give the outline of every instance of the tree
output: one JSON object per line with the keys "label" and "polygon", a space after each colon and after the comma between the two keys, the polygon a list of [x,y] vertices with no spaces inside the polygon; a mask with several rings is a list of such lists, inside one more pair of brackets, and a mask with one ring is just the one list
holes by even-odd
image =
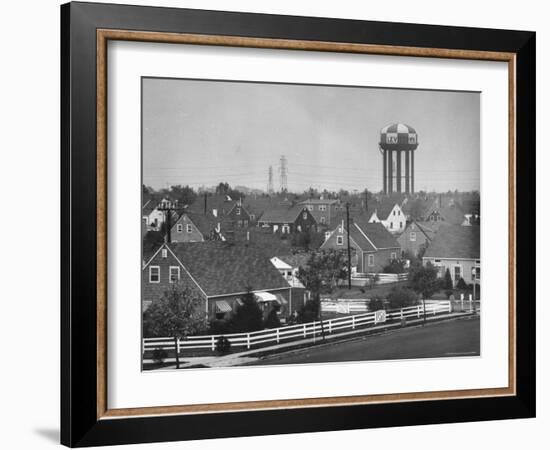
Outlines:
{"label": "tree", "polygon": [[440,287],[437,276],[438,272],[437,268],[433,266],[429,261],[426,266],[419,264],[412,265],[409,274],[409,281],[411,286],[414,291],[422,295],[424,299],[429,299]]}
{"label": "tree", "polygon": [[306,289],[312,293],[312,299],[305,304],[300,313],[300,321],[307,322],[317,319],[321,321],[321,328],[324,337],[323,321],[322,323],[321,312],[320,297],[322,293],[331,293],[337,285],[339,280],[345,279],[347,275],[347,266],[346,257],[343,252],[332,250],[327,251],[315,252],[310,255],[305,267],[300,267],[297,276]]}
{"label": "tree", "polygon": [[449,269],[447,268],[445,272],[444,281],[443,285],[445,290],[452,290],[453,288],[453,283],[451,275]]}
{"label": "tree", "polygon": [[383,268],[383,273],[396,274],[404,273],[405,271],[405,261],[401,260],[394,259],[387,265]]}
{"label": "tree", "polygon": [[389,305],[391,309],[402,308],[415,305],[418,303],[418,298],[416,293],[412,289],[406,288],[399,286],[395,286],[388,295],[388,299]]}
{"label": "tree", "polygon": [[194,203],[197,197],[197,193],[189,186],[175,185],[170,187],[170,197],[178,201],[179,204],[184,205],[190,205]]}
{"label": "tree", "polygon": [[322,244],[324,240],[323,234],[312,230],[300,232],[293,234],[292,239],[292,246],[301,248],[308,252],[311,249],[315,249],[319,248]]}
{"label": "tree", "polygon": [[180,338],[205,332],[208,326],[207,317],[199,306],[200,301],[200,297],[192,292],[189,288],[183,286],[178,283],[174,283],[170,289],[164,293],[162,297],[154,301],[145,312],[143,316],[143,329],[144,337],[173,337]]}
{"label": "tree", "polygon": [[164,238],[162,233],[158,231],[148,231],[145,235],[143,239],[143,249],[144,253],[146,253],[156,249],[164,243]]}
{"label": "tree", "polygon": [[240,298],[241,303],[237,308],[230,322],[231,331],[238,333],[246,333],[263,329],[263,313],[256,300],[251,287],[246,287],[247,292]]}

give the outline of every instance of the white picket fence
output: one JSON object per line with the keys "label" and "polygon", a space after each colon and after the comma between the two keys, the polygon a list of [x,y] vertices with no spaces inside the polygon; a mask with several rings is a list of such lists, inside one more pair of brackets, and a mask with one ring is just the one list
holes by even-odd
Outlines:
{"label": "white picket fence", "polygon": [[[219,337],[224,335],[230,342],[232,348],[239,347],[249,349],[254,346],[265,344],[277,344],[290,341],[319,337],[324,329],[324,334],[335,334],[353,330],[366,325],[373,325],[381,318],[378,311],[364,314],[348,316],[329,320],[319,321],[247,333],[226,334],[195,336],[190,336],[184,339],[177,339],[172,337],[160,338],[143,338],[142,352],[151,351],[156,349],[173,350],[177,349],[178,353],[184,350],[200,350],[209,349],[214,351]],[[424,317],[424,306],[420,304],[415,306],[385,311],[385,321]],[[433,301],[425,303],[425,313],[432,316],[452,312],[451,301]]]}

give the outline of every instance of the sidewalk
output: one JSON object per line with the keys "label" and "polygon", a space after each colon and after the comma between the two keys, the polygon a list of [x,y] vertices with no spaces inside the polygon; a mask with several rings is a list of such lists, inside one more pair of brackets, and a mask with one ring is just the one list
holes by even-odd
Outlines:
{"label": "sidewalk", "polygon": [[[333,334],[326,334],[324,342],[320,336],[259,348],[252,349],[230,354],[223,356],[186,357],[184,356],[180,357],[180,369],[185,369],[203,367],[227,367],[243,365],[249,362],[256,361],[267,353],[272,354],[311,346],[311,344],[326,345],[333,345],[342,341],[348,340],[367,335],[378,334],[398,329],[402,329],[401,323],[394,323],[370,328],[363,328],[356,330]],[[430,323],[472,316],[472,313],[451,313],[451,314],[427,317],[425,322]],[[407,327],[423,324],[424,320],[420,319],[408,320],[406,326]],[[169,370],[176,369],[175,365],[153,370]],[[165,362],[176,362],[175,358],[166,358]],[[152,363],[153,361],[146,358],[143,362]]]}

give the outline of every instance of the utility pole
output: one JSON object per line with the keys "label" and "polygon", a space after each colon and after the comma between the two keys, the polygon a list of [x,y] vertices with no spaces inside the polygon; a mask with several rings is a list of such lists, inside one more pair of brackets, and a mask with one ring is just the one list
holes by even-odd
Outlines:
{"label": "utility pole", "polygon": [[185,206],[180,206],[177,200],[174,202],[170,201],[162,202],[157,207],[159,211],[163,211],[165,216],[165,223],[166,227],[165,242],[169,244],[171,241],[171,221],[172,213],[183,210]]}
{"label": "utility pole", "polygon": [[350,237],[350,227],[349,206],[349,202],[346,202],[346,217],[347,239],[347,243],[348,265],[348,269],[347,273],[348,277],[348,289],[352,290],[351,289],[351,258]]}
{"label": "utility pole", "polygon": [[273,184],[273,170],[272,166],[269,166],[268,173],[268,184],[267,191],[269,195],[273,194],[273,189],[274,191]]}

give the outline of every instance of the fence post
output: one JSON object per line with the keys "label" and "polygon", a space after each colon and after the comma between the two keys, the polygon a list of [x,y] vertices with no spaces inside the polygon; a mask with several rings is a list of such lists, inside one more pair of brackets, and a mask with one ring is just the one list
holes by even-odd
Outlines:
{"label": "fence post", "polygon": [[278,344],[279,342],[279,338],[280,340],[279,333],[279,328],[277,328],[276,331],[276,340]]}
{"label": "fence post", "polygon": [[417,305],[417,318],[420,318],[420,305]]}
{"label": "fence post", "polygon": [[403,308],[401,308],[400,311],[400,319],[402,322],[403,318]]}
{"label": "fence post", "polygon": [[470,313],[474,312],[473,311],[472,295],[473,294],[469,294],[470,309]]}
{"label": "fence post", "polygon": [[328,322],[328,331],[330,335],[332,331],[332,322],[330,319]]}
{"label": "fence post", "polygon": [[248,333],[247,336],[247,349],[250,349],[250,333]]}
{"label": "fence post", "polygon": [[211,350],[214,351],[215,349],[215,338],[213,334],[211,337]]}
{"label": "fence post", "polygon": [[452,304],[449,300],[447,304],[448,312],[449,313],[453,312],[452,311]]}
{"label": "fence post", "polygon": [[175,346],[175,350],[176,368],[178,369],[180,368],[179,353],[179,341],[178,337],[174,337]]}
{"label": "fence post", "polygon": [[307,337],[306,324],[307,323],[304,323],[303,328],[303,337],[305,338]]}

